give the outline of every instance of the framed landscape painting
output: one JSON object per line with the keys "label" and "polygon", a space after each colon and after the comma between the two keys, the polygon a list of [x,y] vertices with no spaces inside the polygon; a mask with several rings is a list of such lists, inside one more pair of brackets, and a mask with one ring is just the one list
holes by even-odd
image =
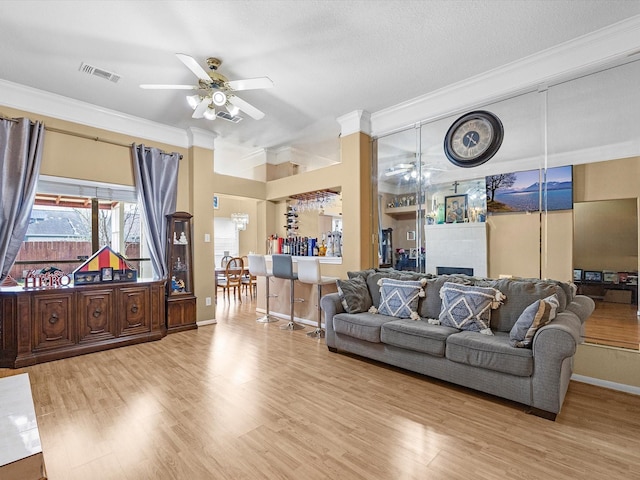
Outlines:
{"label": "framed landscape painting", "polygon": [[[572,166],[564,166],[546,169],[546,179],[541,178],[541,170],[535,170],[486,176],[487,209],[489,213],[533,212],[539,211],[542,204],[542,211],[567,210],[573,208]],[[543,194],[540,198],[541,186]]]}

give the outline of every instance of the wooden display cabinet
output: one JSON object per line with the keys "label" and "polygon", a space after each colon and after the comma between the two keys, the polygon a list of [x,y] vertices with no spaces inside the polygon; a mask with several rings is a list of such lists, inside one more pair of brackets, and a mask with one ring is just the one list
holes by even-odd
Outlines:
{"label": "wooden display cabinet", "polygon": [[168,270],[167,293],[166,298],[167,304],[166,309],[167,317],[166,324],[168,333],[197,328],[196,321],[196,298],[194,294],[193,277],[192,215],[186,212],[177,212],[167,216],[168,222],[168,250],[167,254]]}
{"label": "wooden display cabinet", "polygon": [[133,344],[161,339],[165,334],[165,281],[136,282],[28,289],[20,287],[0,287],[0,367],[19,368],[35,364]]}

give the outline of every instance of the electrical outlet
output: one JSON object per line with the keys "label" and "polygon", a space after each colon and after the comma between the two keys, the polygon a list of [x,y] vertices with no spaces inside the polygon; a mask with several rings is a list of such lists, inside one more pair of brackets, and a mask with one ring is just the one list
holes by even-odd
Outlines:
{"label": "electrical outlet", "polygon": [[212,302],[211,297],[206,297],[205,300],[205,305],[210,307]]}

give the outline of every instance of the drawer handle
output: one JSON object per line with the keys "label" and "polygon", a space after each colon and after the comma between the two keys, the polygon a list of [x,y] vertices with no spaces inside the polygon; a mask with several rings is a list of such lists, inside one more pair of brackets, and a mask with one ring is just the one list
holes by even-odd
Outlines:
{"label": "drawer handle", "polygon": [[48,321],[49,321],[50,324],[55,324],[58,320],[58,315],[56,313],[52,313]]}
{"label": "drawer handle", "polygon": [[100,308],[96,308],[92,314],[94,318],[98,318],[102,314],[102,310]]}
{"label": "drawer handle", "polygon": [[131,312],[135,314],[136,313],[137,313],[139,309],[137,305],[135,303],[131,308]]}

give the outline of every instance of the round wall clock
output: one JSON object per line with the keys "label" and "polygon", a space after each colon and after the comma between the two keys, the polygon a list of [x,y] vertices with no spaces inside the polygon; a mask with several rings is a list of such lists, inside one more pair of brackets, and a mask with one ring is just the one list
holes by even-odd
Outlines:
{"label": "round wall clock", "polygon": [[487,111],[475,111],[466,114],[456,120],[448,130],[444,140],[444,152],[450,162],[457,166],[466,168],[479,166],[494,156],[500,147],[503,139],[503,125],[497,116]]}

